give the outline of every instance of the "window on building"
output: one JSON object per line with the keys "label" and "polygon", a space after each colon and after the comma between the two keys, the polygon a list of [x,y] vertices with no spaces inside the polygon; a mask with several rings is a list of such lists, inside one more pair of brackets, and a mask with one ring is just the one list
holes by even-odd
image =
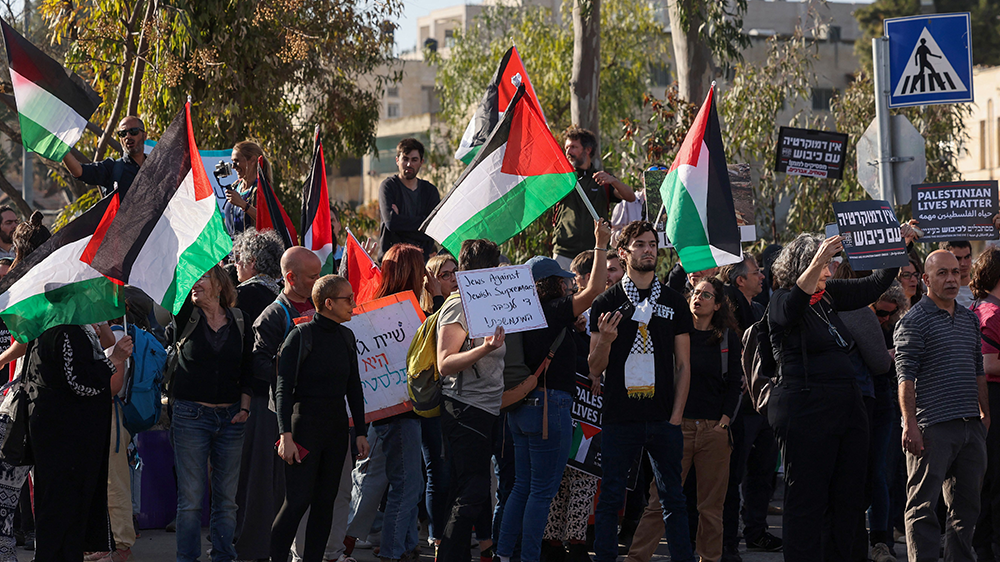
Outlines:
{"label": "window on building", "polygon": [[831,101],[838,90],[831,88],[812,88],[812,109],[816,111],[829,111],[831,108]]}
{"label": "window on building", "polygon": [[455,42],[454,31],[450,29],[444,31],[445,40],[444,42],[446,48],[450,48],[454,46]]}
{"label": "window on building", "polygon": [[359,158],[342,158],[337,161],[338,177],[354,177],[362,175],[362,160]]}
{"label": "window on building", "polygon": [[389,97],[398,98],[399,96],[399,90],[398,86],[394,86],[392,87],[388,87],[386,91],[387,96]]}
{"label": "window on building", "polygon": [[400,117],[400,104],[396,103],[387,104],[386,114],[387,118],[396,118]]}

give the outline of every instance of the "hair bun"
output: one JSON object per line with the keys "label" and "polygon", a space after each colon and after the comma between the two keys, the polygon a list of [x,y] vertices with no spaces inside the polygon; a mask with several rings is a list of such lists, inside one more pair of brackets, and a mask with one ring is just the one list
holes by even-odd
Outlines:
{"label": "hair bun", "polygon": [[31,215],[29,221],[33,226],[42,226],[44,216],[40,211],[36,210]]}

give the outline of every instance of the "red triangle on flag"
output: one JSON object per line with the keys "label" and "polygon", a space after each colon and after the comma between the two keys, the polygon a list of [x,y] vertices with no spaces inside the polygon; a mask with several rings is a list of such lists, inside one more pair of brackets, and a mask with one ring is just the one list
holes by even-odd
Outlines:
{"label": "red triangle on flag", "polygon": [[355,302],[360,305],[371,300],[381,281],[381,271],[357,240],[350,229],[345,229],[347,233],[347,239],[343,257],[346,262],[347,277],[354,292]]}
{"label": "red triangle on flag", "polygon": [[296,245],[298,238],[295,228],[268,181],[263,171],[264,167],[263,156],[258,158],[258,175],[255,226],[256,230],[260,231],[268,229],[273,229],[281,236],[285,244],[286,248]]}
{"label": "red triangle on flag", "polygon": [[580,425],[583,435],[588,441],[601,432],[601,428],[582,422],[578,422]]}
{"label": "red triangle on flag", "polygon": [[705,102],[702,106],[686,136],[678,153],[670,169],[671,172],[683,165],[697,166],[704,141],[705,132],[708,125],[710,112],[713,105],[712,101],[714,88],[710,88]]}
{"label": "red triangle on flag", "polygon": [[523,95],[513,109],[513,116],[500,172],[523,177],[555,174],[574,173],[574,168],[569,162],[548,128],[538,108],[530,102],[530,97]]}

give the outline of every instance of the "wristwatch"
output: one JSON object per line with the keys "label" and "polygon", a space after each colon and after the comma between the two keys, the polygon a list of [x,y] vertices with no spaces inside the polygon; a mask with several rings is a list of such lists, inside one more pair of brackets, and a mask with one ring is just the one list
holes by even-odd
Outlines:
{"label": "wristwatch", "polygon": [[728,430],[730,426],[729,424],[724,423],[720,423],[719,426],[724,429]]}

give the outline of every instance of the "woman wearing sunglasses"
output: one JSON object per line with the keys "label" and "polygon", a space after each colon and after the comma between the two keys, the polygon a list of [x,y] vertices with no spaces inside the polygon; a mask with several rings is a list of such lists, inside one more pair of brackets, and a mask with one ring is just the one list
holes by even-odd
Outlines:
{"label": "woman wearing sunglasses", "polygon": [[780,380],[771,393],[767,412],[785,463],[786,485],[783,521],[784,557],[787,562],[817,560],[815,549],[820,543],[825,523],[832,535],[825,543],[824,560],[849,560],[864,506],[864,483],[867,470],[869,435],[867,411],[858,382],[857,344],[839,312],[865,307],[879,298],[897,276],[898,268],[878,270],[864,279],[830,279],[828,263],[843,250],[842,236],[826,238],[802,233],[783,250],[771,268],[777,287],[770,301],[768,317],[771,345],[779,366]]}
{"label": "woman wearing sunglasses", "polygon": [[256,215],[257,186],[260,179],[266,180],[269,185],[273,186],[273,180],[271,166],[260,145],[255,142],[247,140],[239,142],[233,147],[232,160],[233,169],[238,175],[237,181],[226,189],[226,202],[224,206],[225,223],[228,230],[232,236],[254,226]]}

